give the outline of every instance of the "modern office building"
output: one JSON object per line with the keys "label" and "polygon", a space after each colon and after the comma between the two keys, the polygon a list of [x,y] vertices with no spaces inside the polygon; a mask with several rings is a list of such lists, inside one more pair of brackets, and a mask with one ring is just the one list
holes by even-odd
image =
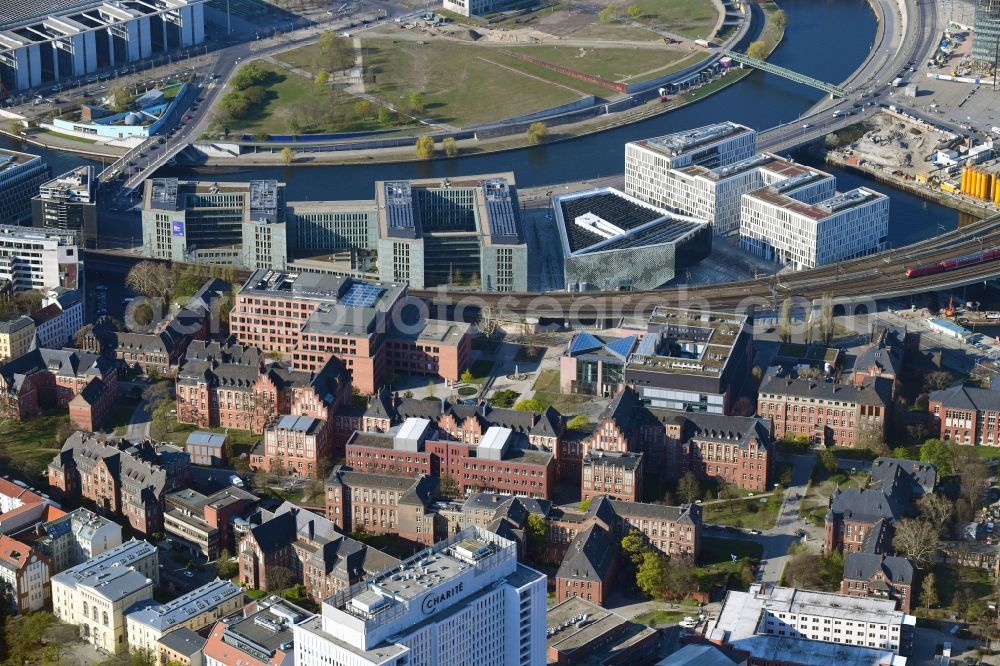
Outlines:
{"label": "modern office building", "polygon": [[788,159],[766,154],[757,154],[747,159],[710,168],[697,164],[668,169],[663,175],[658,194],[663,208],[709,221],[716,236],[732,235],[739,232],[742,194],[781,182],[787,182],[787,188],[796,192],[796,198],[810,202],[834,195],[835,179],[830,175],[795,163]]}
{"label": "modern office building", "polygon": [[[32,212],[31,200],[38,192],[40,187],[50,176],[49,165],[39,156],[0,148],[0,224],[9,225],[27,224],[30,220]],[[0,69],[2,71],[4,58],[3,47],[5,33],[0,29]],[[18,3],[7,3],[6,7],[15,8]],[[0,21],[3,20],[4,10],[0,10]]]}
{"label": "modern office building", "polygon": [[83,77],[105,68],[118,67],[167,52],[200,44],[205,41],[203,0],[160,0],[156,2],[117,3],[100,0],[67,0],[54,5],[14,2],[6,4],[0,14],[0,85],[8,91],[23,90],[59,81]]}
{"label": "modern office building", "polygon": [[93,166],[81,166],[41,185],[37,195],[31,199],[32,226],[41,228],[76,231],[81,239],[83,247],[96,248],[97,234],[97,184]]}
{"label": "modern office building", "polygon": [[210,495],[205,495],[189,488],[178,490],[165,496],[164,532],[172,536],[179,546],[210,561],[215,560],[223,549],[235,552],[234,521],[248,512],[257,504],[258,498],[251,493],[235,486],[227,486]]}
{"label": "modern office building", "polygon": [[52,577],[51,582],[53,613],[60,621],[80,626],[83,639],[108,653],[124,652],[127,646],[125,612],[136,602],[152,599],[152,590],[159,582],[158,549],[150,543],[133,539]]}
{"label": "modern office building", "polygon": [[220,183],[201,181],[182,181],[175,178],[152,178],[145,182],[142,209],[143,246],[147,257],[177,261],[227,264],[248,268],[283,268],[288,254],[285,218],[284,184],[273,180],[254,180],[246,182]]}
{"label": "modern office building", "polygon": [[486,176],[402,181],[376,181],[376,204],[378,211],[378,268],[381,281],[407,282],[414,290],[446,286],[476,285],[483,291],[527,291],[528,246],[524,236],[513,173]]}
{"label": "modern office building", "polygon": [[747,592],[729,591],[719,616],[706,634],[709,641],[747,656],[751,663],[772,664],[777,663],[801,666],[827,666],[832,663],[847,666],[905,666],[908,649],[916,619],[896,609],[896,600],[863,598],[756,583]]}
{"label": "modern office building", "polygon": [[973,34],[972,55],[973,59],[987,66],[997,67],[1000,51],[998,47],[1000,43],[1000,0],[976,0],[973,28]]}
{"label": "modern office building", "polygon": [[562,393],[574,393],[610,397],[617,394],[623,386],[624,378],[624,366],[629,356],[634,350],[639,339],[638,335],[607,335],[582,331],[574,336],[567,345],[566,351],[560,358],[560,389]]}
{"label": "modern office building", "polygon": [[745,315],[708,312],[669,307],[655,307],[647,323],[647,328],[634,352],[629,356],[624,369],[624,382],[634,388],[642,402],[652,407],[684,411],[701,411],[719,414],[728,414],[750,373],[752,339]]}
{"label": "modern office building", "polygon": [[814,203],[803,202],[792,193],[782,191],[782,183],[743,195],[740,225],[740,243],[744,249],[759,257],[798,269],[825,265],[882,251],[887,247],[888,237],[889,201],[887,196],[864,187],[854,189]]}
{"label": "modern office building", "polygon": [[546,662],[546,576],[518,563],[516,543],[478,527],[469,527],[394,567],[324,601],[322,613],[293,626],[296,666],[425,666],[440,664],[488,664],[498,666],[535,666]]}
{"label": "modern office building", "polygon": [[130,609],[126,616],[127,637],[130,651],[145,650],[155,653],[157,643],[164,635],[182,628],[198,631],[213,624],[219,619],[243,607],[243,590],[230,581],[217,579],[164,603],[152,602],[142,603]]}
{"label": "modern office building", "polygon": [[238,342],[289,358],[293,369],[317,372],[332,357],[339,359],[351,373],[353,386],[364,393],[373,393],[390,373],[436,375],[450,381],[457,381],[471,359],[471,333],[468,324],[422,318],[418,308],[408,301],[406,284],[366,281],[312,273],[293,273],[261,269],[253,273],[240,289],[230,316],[230,329]]}
{"label": "modern office building", "polygon": [[723,168],[755,157],[757,152],[755,131],[745,126],[730,122],[723,122],[673,134],[626,143],[625,156],[625,193],[664,209],[679,210],[671,205],[676,195],[671,193],[677,189],[671,171],[691,166],[702,167],[709,170]]}
{"label": "modern office building", "polygon": [[600,290],[605,291],[654,289],[672,280],[679,270],[694,265],[711,252],[711,233],[705,220],[670,213],[612,188],[597,189],[553,196],[552,209],[562,248],[565,288],[570,291]]}
{"label": "modern office building", "polygon": [[82,563],[122,544],[122,526],[85,508],[79,508],[67,514],[42,524],[38,528],[39,536],[34,539],[34,547],[41,553],[50,559],[52,574],[60,573],[66,569]]}
{"label": "modern office building", "polygon": [[[45,230],[8,225],[0,225],[0,281],[9,281],[13,286],[14,291],[41,290],[58,287],[78,288],[80,274],[80,255],[77,231]],[[0,197],[3,190],[0,183]]]}
{"label": "modern office building", "polygon": [[509,4],[511,0],[443,0],[442,8],[448,10],[467,17],[480,16],[498,11]]}

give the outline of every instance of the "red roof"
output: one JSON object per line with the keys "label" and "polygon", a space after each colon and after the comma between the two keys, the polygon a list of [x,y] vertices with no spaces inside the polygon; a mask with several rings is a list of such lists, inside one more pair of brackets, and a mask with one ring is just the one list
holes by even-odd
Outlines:
{"label": "red roof", "polygon": [[7,562],[16,568],[20,569],[27,565],[30,560],[32,552],[31,547],[12,538],[5,535],[0,535],[0,560]]}

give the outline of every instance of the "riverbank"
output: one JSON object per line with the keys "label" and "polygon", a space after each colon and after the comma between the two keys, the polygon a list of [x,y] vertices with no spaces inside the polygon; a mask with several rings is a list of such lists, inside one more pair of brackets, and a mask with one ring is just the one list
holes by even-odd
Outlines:
{"label": "riverbank", "polygon": [[[422,162],[428,161],[415,157],[413,145],[384,148],[327,151],[304,144],[277,144],[262,150],[233,157],[201,154],[196,157],[186,153],[178,157],[178,162],[186,166],[203,167],[251,167],[276,165],[287,166],[327,166],[361,164],[384,164]],[[609,131],[656,117],[687,107],[731,86],[753,73],[752,69],[729,69],[724,74],[693,89],[680,94],[665,102],[656,97],[640,105],[622,112],[604,115],[550,128],[545,144],[559,143]],[[491,138],[473,138],[455,140],[456,155],[447,156],[441,154],[442,145],[436,144],[434,158],[444,160],[485,155],[528,148],[537,145],[530,142],[526,133]],[[755,36],[766,44],[768,58],[783,41],[786,25],[785,16],[776,3],[768,2],[760,5],[763,21]],[[288,147],[293,153],[290,163],[282,153]]]}

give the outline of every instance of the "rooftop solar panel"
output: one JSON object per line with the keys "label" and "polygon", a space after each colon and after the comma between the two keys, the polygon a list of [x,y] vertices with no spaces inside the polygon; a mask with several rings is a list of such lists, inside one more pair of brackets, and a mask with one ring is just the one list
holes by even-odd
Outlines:
{"label": "rooftop solar panel", "polygon": [[342,305],[350,307],[357,307],[370,308],[374,306],[384,291],[381,287],[365,283],[354,283],[339,301]]}
{"label": "rooftop solar panel", "polygon": [[518,224],[509,186],[505,179],[491,179],[483,182],[483,186],[486,203],[490,234],[494,241],[501,242],[519,242]]}
{"label": "rooftop solar panel", "polygon": [[390,230],[413,230],[415,226],[414,210],[411,186],[407,181],[389,181],[384,184],[384,190],[386,206],[386,215],[387,225]]}

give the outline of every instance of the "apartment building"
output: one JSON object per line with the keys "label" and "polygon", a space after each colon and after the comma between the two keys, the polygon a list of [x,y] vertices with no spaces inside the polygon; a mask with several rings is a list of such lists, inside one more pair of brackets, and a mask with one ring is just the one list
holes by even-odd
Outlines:
{"label": "apartment building", "polygon": [[9,361],[25,355],[30,349],[35,337],[35,326],[32,317],[21,315],[15,318],[0,322],[0,361]]}
{"label": "apartment building", "polygon": [[424,319],[406,297],[406,285],[386,282],[374,283],[328,275],[258,270],[241,287],[230,317],[230,330],[241,344],[257,346],[266,353],[277,353],[289,359],[293,368],[308,371],[319,370],[332,356],[341,361],[351,373],[353,385],[363,393],[374,393],[390,373],[435,375],[455,382],[470,362],[471,342],[469,325]]}
{"label": "apartment building", "polygon": [[751,663],[771,664],[776,663],[804,666],[824,666],[834,662],[854,666],[877,664],[888,666],[904,666],[910,645],[915,618],[897,609],[895,601],[847,596],[758,583],[751,586],[748,592],[728,591],[721,613],[705,635],[709,641],[747,657]]}
{"label": "apartment building", "polygon": [[555,475],[555,461],[552,453],[533,446],[528,437],[510,428],[489,425],[478,442],[452,441],[447,434],[435,429],[427,418],[407,418],[395,433],[355,433],[346,445],[346,464],[357,471],[415,477],[422,475],[448,476],[454,481],[458,495],[473,490],[489,490],[549,499],[554,489]]}
{"label": "apartment building", "polygon": [[244,594],[241,588],[226,580],[217,579],[164,603],[150,602],[132,607],[126,615],[126,629],[130,651],[143,650],[156,654],[158,641],[165,635],[177,630],[186,628],[192,631],[199,631],[243,607]]}
{"label": "apartment building", "polygon": [[873,439],[880,441],[884,435],[890,401],[891,383],[880,380],[860,385],[851,385],[815,380],[773,376],[764,380],[759,390],[758,412],[761,417],[771,419],[774,425],[774,438],[805,436],[811,441],[833,446],[863,448]]}
{"label": "apartment building", "polygon": [[181,628],[164,635],[157,642],[154,656],[160,664],[180,664],[180,666],[202,666],[204,661],[203,650],[207,640],[197,633],[185,628]]}
{"label": "apartment building", "polygon": [[84,640],[109,653],[116,654],[127,650],[125,612],[138,602],[152,599],[153,589],[159,582],[158,553],[156,547],[147,542],[133,539],[51,577],[53,613],[59,621],[80,626]]}
{"label": "apartment building", "polygon": [[48,558],[53,575],[91,559],[122,544],[122,526],[85,508],[80,508],[54,519],[38,524],[32,543],[33,547]]}
{"label": "apartment building", "polygon": [[741,247],[759,257],[798,269],[826,265],[882,251],[888,246],[889,197],[864,187],[837,194],[816,203],[805,203],[773,186],[745,194],[742,198],[739,234]]}
{"label": "apartment building", "polygon": [[908,558],[874,553],[854,552],[844,556],[844,574],[840,588],[841,594],[859,597],[896,600],[898,610],[908,613],[915,607],[914,591],[915,577],[915,568]]}
{"label": "apartment building", "polygon": [[187,455],[172,445],[155,445],[149,442],[134,443],[124,439],[103,441],[95,435],[78,431],[69,437],[48,467],[49,486],[66,497],[85,498],[95,503],[102,512],[120,516],[129,522],[133,529],[145,534],[163,530],[164,494],[183,487],[190,483],[190,465]]}
{"label": "apartment building", "polygon": [[369,534],[394,534],[413,543],[429,546],[435,542],[435,514],[430,508],[439,495],[439,479],[431,476],[412,478],[395,475],[358,472],[338,465],[325,482],[325,497],[326,517],[344,533],[363,531]]}
{"label": "apartment building", "polygon": [[1000,416],[1000,400],[994,391],[958,385],[946,389],[934,391],[929,394],[929,409],[931,416],[931,428],[940,439],[964,445],[989,446],[1000,446],[1000,426],[997,421]]}
{"label": "apartment building", "polygon": [[474,526],[425,550],[394,568],[325,600],[322,613],[293,626],[296,666],[325,666],[331,663],[358,666],[427,666],[440,663],[472,663],[505,666],[545,663],[545,576],[518,563],[516,543]]}
{"label": "apartment building", "polygon": [[628,452],[607,452],[600,450],[594,450],[583,457],[581,475],[581,498],[585,500],[601,496],[623,501],[636,502],[642,500],[643,480],[643,454]]}

